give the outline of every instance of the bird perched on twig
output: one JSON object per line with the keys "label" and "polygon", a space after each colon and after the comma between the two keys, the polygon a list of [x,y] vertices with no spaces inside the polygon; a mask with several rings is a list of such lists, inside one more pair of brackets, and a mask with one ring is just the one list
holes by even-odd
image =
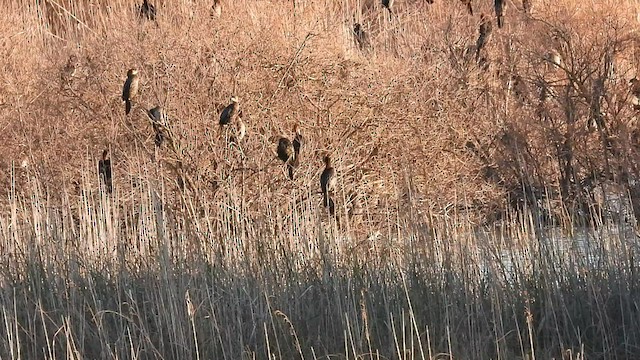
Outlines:
{"label": "bird perched on twig", "polygon": [[147,0],[143,0],[143,3],[140,8],[140,12],[139,16],[144,19],[155,21],[156,17],[156,9],[154,5]]}
{"label": "bird perched on twig", "polygon": [[480,54],[488,42],[490,38],[492,31],[492,23],[489,17],[484,14],[480,14],[479,36],[476,43],[476,62],[478,62],[480,58]]}
{"label": "bird perched on twig", "polygon": [[294,147],[292,143],[288,138],[283,136],[279,139],[277,149],[277,155],[280,160],[284,162],[287,167],[289,178],[293,181],[294,174],[293,170],[294,166],[292,163],[295,158],[295,151]]}
{"label": "bird perched on twig", "polygon": [[222,111],[220,115],[219,123],[221,127],[228,125],[233,122],[236,118],[239,112],[239,99],[235,96],[230,97],[230,104],[225,107]]}
{"label": "bird perched on twig", "polygon": [[108,149],[103,150],[102,158],[98,164],[98,170],[100,179],[105,185],[105,187],[108,193],[112,193],[112,171],[110,159],[107,158],[108,154]]}
{"label": "bird perched on twig", "polygon": [[320,183],[321,189],[323,196],[323,203],[325,207],[330,207],[332,201],[329,195],[331,191],[335,188],[337,181],[335,168],[332,165],[331,157],[328,155],[326,155],[323,160],[325,165],[325,168],[322,173],[320,179]]}
{"label": "bird perched on twig", "polygon": [[506,8],[506,1],[504,0],[494,0],[494,7],[496,15],[497,20],[498,28],[502,28],[504,24],[504,19]]}
{"label": "bird perched on twig", "polygon": [[125,112],[127,115],[130,113],[132,105],[132,100],[137,96],[139,84],[138,70],[134,69],[130,69],[127,73],[127,79],[124,84],[123,89],[122,96],[122,100],[125,101]]}
{"label": "bird perched on twig", "polygon": [[467,10],[472,17],[473,15],[473,11],[472,0],[461,0],[462,3],[466,6]]}

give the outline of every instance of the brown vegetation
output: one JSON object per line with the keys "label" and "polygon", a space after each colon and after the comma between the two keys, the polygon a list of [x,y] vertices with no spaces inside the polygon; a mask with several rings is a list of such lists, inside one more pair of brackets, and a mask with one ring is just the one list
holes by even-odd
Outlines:
{"label": "brown vegetation", "polygon": [[[545,193],[569,207],[546,209],[555,216],[590,208],[595,186],[612,181],[632,193],[638,171],[636,121],[627,81],[635,76],[636,23],[625,7],[600,5],[588,13],[568,4],[537,7],[530,20],[516,10],[507,13],[508,27],[494,31],[491,41],[459,5],[439,3],[424,8],[413,2],[400,3],[395,11],[403,15],[389,24],[379,3],[364,3],[361,9],[296,3],[296,8],[255,3],[234,5],[247,10],[217,19],[208,18],[209,4],[190,6],[157,4],[158,25],[138,19],[135,8],[121,3],[67,7],[46,2],[34,11],[13,4],[25,25],[6,20],[4,33],[11,34],[2,45],[5,56],[2,93],[0,150],[3,155],[1,184],[9,185],[11,162],[27,159],[33,172],[49,180],[46,185],[52,193],[80,178],[87,155],[110,144],[117,167],[116,186],[125,192],[140,165],[152,164],[153,133],[143,112],[136,110],[128,121],[117,112],[116,93],[123,69],[140,68],[140,109],[162,104],[172,115],[177,154],[160,154],[159,162],[171,162],[167,169],[182,161],[204,201],[215,198],[210,183],[245,184],[250,192],[245,196],[278,196],[280,185],[267,190],[250,183],[265,183],[274,171],[268,138],[300,121],[308,134],[309,154],[299,186],[310,186],[320,170],[321,153],[347,147],[337,160],[345,179],[344,191],[369,196],[395,197],[395,190],[378,188],[375,194],[369,193],[357,174],[364,172],[373,180],[390,184],[412,179],[410,192],[420,195],[422,208],[437,212],[454,204],[460,206],[458,196],[463,193],[476,213],[486,217],[506,207],[505,199]],[[235,155],[214,144],[218,138],[213,122],[228,98],[237,93],[243,101],[247,138],[242,150],[247,156],[240,165]],[[371,51],[360,52],[362,38],[354,38],[351,11],[372,30],[367,39]],[[477,4],[478,12],[492,12],[492,4]],[[373,148],[384,148],[375,161],[369,156]],[[251,171],[251,178],[224,174]],[[161,171],[158,175],[173,178],[172,172]],[[476,46],[477,63],[469,60]],[[68,159],[62,164],[50,163],[58,158]],[[523,95],[517,88],[529,88]],[[18,31],[28,25],[30,32]]]}

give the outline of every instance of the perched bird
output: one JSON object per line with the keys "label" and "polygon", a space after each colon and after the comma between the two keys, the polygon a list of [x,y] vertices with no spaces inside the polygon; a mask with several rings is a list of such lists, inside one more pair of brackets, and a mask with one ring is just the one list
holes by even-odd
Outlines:
{"label": "perched bird", "polygon": [[482,51],[488,42],[490,38],[492,31],[492,23],[490,19],[485,14],[481,14],[480,17],[479,36],[476,43],[476,61],[478,62],[480,59],[480,55]]}
{"label": "perched bird", "polygon": [[222,6],[221,5],[221,0],[214,0],[214,2],[211,8],[211,16],[219,18],[221,15]]}
{"label": "perched bird", "polygon": [[496,15],[497,20],[498,28],[502,28],[504,24],[504,20],[506,5],[506,1],[504,0],[494,0],[494,7]]}
{"label": "perched bird", "polygon": [[292,143],[289,139],[285,137],[281,137],[278,142],[277,151],[278,158],[286,164],[288,172],[289,178],[293,180],[294,175],[293,173],[294,167],[292,163],[295,158],[295,151],[294,147]]}
{"label": "perched bird", "polygon": [[355,23],[353,29],[354,37],[356,44],[360,50],[364,50],[369,48],[370,46],[370,42],[368,34],[363,28],[361,24],[359,23]]}
{"label": "perched bird", "polygon": [[155,21],[156,17],[156,9],[154,5],[147,0],[143,0],[143,3],[140,8],[140,12],[139,16],[144,19]]}
{"label": "perched bird", "polygon": [[323,197],[325,206],[329,206],[330,200],[329,196],[329,192],[335,188],[337,181],[335,168],[332,165],[331,159],[329,155],[326,155],[323,160],[324,160],[325,168],[322,173],[320,179],[321,190],[323,194]]}
{"label": "perched bird", "polygon": [[229,124],[233,122],[237,116],[239,112],[239,108],[238,99],[235,95],[230,98],[230,104],[223,109],[220,115],[219,123],[221,127]]}
{"label": "perched bird", "polygon": [[138,90],[139,83],[138,74],[138,70],[134,69],[130,69],[127,73],[127,79],[124,84],[123,89],[122,96],[122,100],[125,101],[125,112],[127,115],[130,113],[132,105],[132,100],[136,97]]}
{"label": "perched bird", "polygon": [[105,185],[106,190],[110,193],[112,193],[112,171],[110,159],[107,158],[108,154],[108,149],[103,150],[102,158],[98,164],[98,168],[99,176],[101,180]]}
{"label": "perched bird", "polygon": [[466,7],[470,15],[473,16],[473,11],[472,0],[461,0],[461,1]]}

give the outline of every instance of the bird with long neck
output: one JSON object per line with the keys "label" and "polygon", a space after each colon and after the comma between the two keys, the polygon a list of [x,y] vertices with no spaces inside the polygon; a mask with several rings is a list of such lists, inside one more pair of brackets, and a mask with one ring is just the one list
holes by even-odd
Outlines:
{"label": "bird with long neck", "polygon": [[329,193],[335,188],[337,181],[335,168],[332,165],[332,161],[330,156],[326,155],[323,159],[325,166],[320,178],[320,182],[321,190],[323,194],[323,199],[325,206],[329,206]]}
{"label": "bird with long neck", "polygon": [[127,73],[127,78],[123,86],[122,99],[125,103],[125,112],[127,115],[130,113],[132,106],[132,100],[137,96],[139,84],[138,70],[134,69],[129,69]]}
{"label": "bird with long neck", "polygon": [[293,144],[287,137],[281,136],[278,142],[277,151],[277,155],[280,160],[284,162],[287,167],[289,178],[293,181],[294,173],[293,165],[292,163],[295,158],[295,150]]}
{"label": "bird with long neck", "polygon": [[239,112],[239,99],[235,96],[230,97],[230,104],[225,107],[222,111],[220,115],[219,123],[221,127],[232,123],[235,119]]}

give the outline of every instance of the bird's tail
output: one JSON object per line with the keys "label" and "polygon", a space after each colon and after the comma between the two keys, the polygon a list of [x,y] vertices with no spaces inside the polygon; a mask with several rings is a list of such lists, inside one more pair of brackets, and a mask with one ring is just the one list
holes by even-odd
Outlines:
{"label": "bird's tail", "polygon": [[470,15],[473,16],[473,7],[471,2],[468,2],[467,4],[467,8]]}
{"label": "bird's tail", "polygon": [[155,137],[155,145],[158,147],[160,147],[162,144],[164,140],[164,136],[162,132],[161,131],[157,131]]}
{"label": "bird's tail", "polygon": [[289,163],[287,164],[288,172],[288,173],[290,180],[294,180],[294,168],[293,164]]}
{"label": "bird's tail", "polygon": [[101,182],[104,184],[104,188],[110,195],[113,191],[113,185],[112,178],[108,176],[105,174],[100,174],[100,178]]}
{"label": "bird's tail", "polygon": [[128,115],[130,113],[132,106],[131,100],[125,100],[125,113]]}
{"label": "bird's tail", "polygon": [[328,193],[325,192],[323,196],[323,203],[324,207],[328,209],[329,213],[331,216],[335,216],[335,204],[333,200],[329,197]]}
{"label": "bird's tail", "polygon": [[502,28],[504,24],[504,17],[505,16],[501,15],[497,17],[497,23],[499,28]]}

